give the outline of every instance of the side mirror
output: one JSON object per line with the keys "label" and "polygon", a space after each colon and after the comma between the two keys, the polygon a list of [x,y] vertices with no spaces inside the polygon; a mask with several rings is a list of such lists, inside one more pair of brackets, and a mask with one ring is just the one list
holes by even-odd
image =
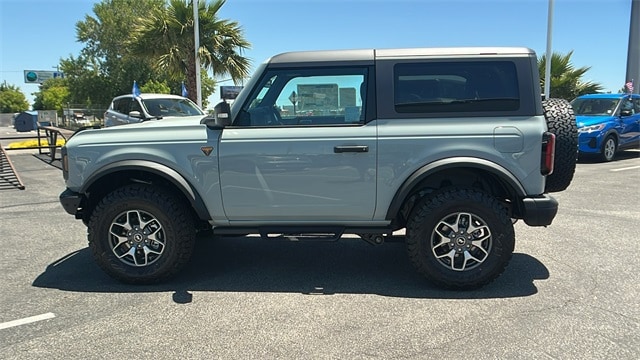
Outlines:
{"label": "side mirror", "polygon": [[131,111],[130,113],[129,111],[129,116],[132,117],[137,118],[141,118],[141,113],[138,111]]}
{"label": "side mirror", "polygon": [[227,126],[231,124],[230,105],[223,100],[214,107],[214,112],[213,117],[209,116],[205,117],[201,122],[211,129],[222,129]]}
{"label": "side mirror", "polygon": [[214,116],[216,123],[223,127],[231,124],[231,112],[230,105],[225,101],[218,103],[214,108]]}
{"label": "side mirror", "polygon": [[631,110],[627,109],[620,111],[620,115],[621,117],[625,117],[633,115]]}

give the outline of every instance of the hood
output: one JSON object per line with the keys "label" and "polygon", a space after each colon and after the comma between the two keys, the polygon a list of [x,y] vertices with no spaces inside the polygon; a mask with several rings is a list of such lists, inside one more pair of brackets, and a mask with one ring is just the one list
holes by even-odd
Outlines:
{"label": "hood", "polygon": [[582,127],[595,125],[597,124],[609,122],[615,119],[615,117],[613,116],[583,116],[580,115],[576,116],[577,127],[580,128]]}
{"label": "hood", "polygon": [[167,117],[160,120],[150,120],[139,123],[128,124],[98,129],[88,129],[77,133],[68,140],[67,145],[90,144],[100,144],[129,143],[163,141],[189,141],[206,139],[206,133],[205,126],[201,124],[201,120],[206,116],[198,115],[196,116],[174,117]]}

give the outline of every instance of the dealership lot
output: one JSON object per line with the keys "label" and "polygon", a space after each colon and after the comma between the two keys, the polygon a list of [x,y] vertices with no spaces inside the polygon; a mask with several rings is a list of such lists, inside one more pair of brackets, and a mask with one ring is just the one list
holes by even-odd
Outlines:
{"label": "dealership lot", "polygon": [[170,283],[154,286],[128,286],[108,278],[94,263],[86,246],[86,227],[63,211],[56,197],[65,188],[60,170],[28,151],[8,152],[26,190],[0,190],[0,333],[0,359],[113,358],[357,358],[432,358],[449,359],[482,358],[635,359],[640,357],[640,289],[635,278],[640,258],[638,250],[640,217],[640,151],[626,151],[611,163],[581,162],[569,190],[553,195],[560,201],[560,212],[549,228],[531,228],[518,223],[515,255],[506,271],[498,280],[481,290],[469,292],[442,291],[427,284],[411,267],[403,243],[390,243],[377,247],[349,238],[336,243],[268,242],[255,238],[199,239],[195,256],[185,271]]}

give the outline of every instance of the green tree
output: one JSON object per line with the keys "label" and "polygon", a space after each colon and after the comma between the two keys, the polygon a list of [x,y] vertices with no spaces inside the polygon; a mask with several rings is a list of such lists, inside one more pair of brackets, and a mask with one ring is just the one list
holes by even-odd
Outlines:
{"label": "green tree", "polygon": [[57,79],[48,79],[40,86],[40,90],[34,93],[35,97],[33,107],[34,110],[57,110],[61,116],[64,105],[69,102],[69,95],[70,93],[67,79],[55,78]]}
{"label": "green tree", "polygon": [[[185,80],[190,99],[195,100],[197,96],[196,83],[196,67],[194,31],[193,2],[188,0],[170,0],[167,6],[154,7],[143,17],[139,18],[130,41],[132,52],[140,57],[154,59],[154,65],[159,71],[166,72],[173,81]],[[249,48],[250,44],[244,37],[243,31],[237,22],[219,18],[218,13],[226,0],[216,0],[209,4],[203,1],[199,2],[198,14],[199,20],[200,45],[198,52],[201,65],[205,70],[212,69],[214,76],[230,76],[237,82],[249,75],[250,60],[241,55],[242,51]],[[203,98],[209,95],[203,91]]]}
{"label": "green tree", "polygon": [[171,88],[164,82],[160,82],[152,80],[148,82],[139,87],[142,93],[150,93],[167,94],[171,93]]}
{"label": "green tree", "polygon": [[162,81],[166,78],[161,74],[154,73],[151,60],[133,56],[127,46],[128,41],[138,19],[147,16],[150,9],[164,6],[165,0],[104,0],[95,4],[93,8],[94,16],[87,15],[84,20],[76,24],[77,39],[85,45],[78,58],[71,57],[62,61],[61,67],[65,74],[70,80],[71,99],[75,102],[84,102],[88,100],[95,104],[108,104],[114,96],[130,93],[134,79],[143,84],[150,80]]}
{"label": "green tree", "polygon": [[17,86],[13,85],[8,85],[5,83],[0,84],[0,113],[15,113],[25,111],[29,109],[29,104],[26,99],[25,95],[21,92]]}
{"label": "green tree", "polygon": [[95,104],[100,107],[106,108],[117,91],[111,88],[111,82],[108,75],[101,69],[99,62],[84,55],[77,57],[69,56],[71,57],[61,60],[60,67],[65,74],[65,78],[69,91],[69,95],[68,102],[75,104],[86,104],[90,103]]}
{"label": "green tree", "polygon": [[[582,80],[583,75],[592,67],[584,66],[586,67],[575,68],[571,61],[572,51],[564,55],[553,52],[551,60],[551,74],[550,93],[551,97],[564,99],[570,101],[579,96],[584,94],[601,92],[603,88],[601,84]],[[538,60],[538,66],[541,86],[544,90],[545,84],[546,55],[542,55]]]}

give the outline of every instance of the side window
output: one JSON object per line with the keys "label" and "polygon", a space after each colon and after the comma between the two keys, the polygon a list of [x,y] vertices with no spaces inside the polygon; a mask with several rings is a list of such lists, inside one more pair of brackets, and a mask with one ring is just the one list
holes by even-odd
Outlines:
{"label": "side window", "polygon": [[438,62],[402,63],[394,65],[394,101],[395,111],[399,113],[435,113],[517,111],[520,107],[520,98],[517,72],[515,64],[509,61],[465,61],[461,62]]}
{"label": "side window", "polygon": [[[630,111],[633,115],[634,111],[633,107],[634,107],[631,97],[626,99],[622,100],[620,107],[620,111]],[[609,115],[611,112],[612,111],[608,111]]]}
{"label": "side window", "polygon": [[639,99],[634,99],[630,97],[626,100],[625,100],[621,109],[624,110],[630,110],[632,114],[636,114],[640,113],[638,106],[639,104]]}
{"label": "side window", "polygon": [[249,98],[234,125],[243,126],[314,126],[356,124],[364,122],[365,116],[367,68],[360,67],[356,68],[324,68],[304,70],[273,70],[267,73],[260,87]]}
{"label": "side window", "polygon": [[141,115],[143,114],[142,109],[140,105],[138,100],[134,99],[131,101],[130,102],[130,107],[129,112],[133,111],[137,111],[141,113]]}
{"label": "side window", "polygon": [[635,114],[640,114],[640,98],[636,98],[632,101],[634,102],[634,106]]}
{"label": "side window", "polygon": [[114,109],[118,112],[125,115],[128,115],[130,107],[130,103],[132,102],[132,98],[121,98],[123,99],[116,100],[114,103]]}

